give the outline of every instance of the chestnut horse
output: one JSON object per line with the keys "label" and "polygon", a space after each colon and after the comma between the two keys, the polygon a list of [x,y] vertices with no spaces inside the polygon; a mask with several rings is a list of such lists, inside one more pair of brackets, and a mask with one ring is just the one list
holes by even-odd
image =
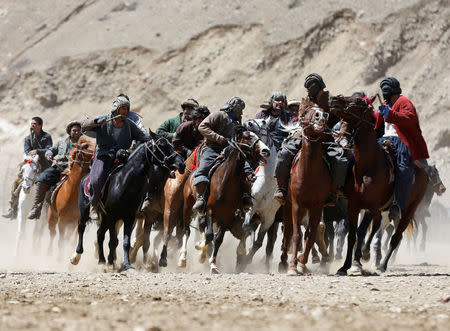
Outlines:
{"label": "chestnut horse", "polygon": [[[236,126],[234,132],[229,148],[227,147],[225,159],[217,168],[211,176],[209,194],[206,209],[207,224],[217,223],[218,229],[214,237],[214,246],[213,253],[209,261],[211,273],[219,273],[216,263],[216,259],[218,251],[223,240],[224,235],[227,230],[234,232],[233,227],[236,228],[234,220],[236,219],[235,214],[241,205],[241,198],[243,194],[243,190],[241,182],[244,171],[244,165],[247,160],[254,169],[259,161],[266,162],[270,155],[270,150],[259,138],[255,133],[248,131],[243,126]],[[193,177],[191,173],[190,179],[186,182],[184,190],[184,206],[183,211],[184,227],[183,244],[180,254],[179,265],[185,265],[187,250],[186,246],[190,233],[190,224],[192,213],[192,207],[195,201],[196,195],[196,190],[192,183]],[[209,243],[206,243],[204,248],[205,252]],[[237,227],[242,231],[241,226]]]}
{"label": "chestnut horse", "polygon": [[[329,103],[331,112],[346,121],[354,131],[352,137],[354,141],[353,149],[355,162],[352,170],[353,176],[348,176],[344,191],[348,199],[348,223],[349,227],[347,253],[344,264],[336,274],[345,275],[352,264],[353,250],[356,238],[356,230],[359,212],[363,209],[367,209],[372,217],[372,231],[376,231],[380,227],[381,217],[381,211],[389,205],[394,193],[394,185],[390,178],[389,162],[382,148],[377,141],[374,126],[374,118],[366,100],[359,98],[337,96],[330,99]],[[408,203],[407,210],[403,215],[391,240],[388,253],[378,269],[382,272],[386,270],[389,259],[401,238],[425,192],[428,180],[424,170],[415,168],[415,182]],[[354,266],[362,271],[360,260],[362,251],[358,249],[355,254]],[[365,233],[358,233],[358,241],[364,241]]]}
{"label": "chestnut horse", "polygon": [[[312,102],[306,102],[301,105],[304,115],[300,121],[302,132],[302,145],[299,159],[294,166],[292,170],[289,186],[289,197],[292,207],[292,237],[291,241],[292,253],[292,258],[289,266],[288,275],[296,275],[299,273],[303,274],[307,272],[306,264],[308,260],[309,253],[316,239],[316,235],[322,212],[323,207],[332,187],[331,175],[326,162],[324,152],[322,147],[328,114]],[[308,211],[309,216],[309,220],[306,227],[305,238],[305,247],[303,253],[298,259],[297,254],[298,248],[301,238],[300,231],[300,223]],[[327,255],[326,250],[322,252],[324,261]],[[296,269],[299,262],[300,271]]]}
{"label": "chestnut horse", "polygon": [[83,177],[88,173],[91,160],[95,150],[95,142],[82,136],[77,143],[73,145],[70,152],[69,161],[68,173],[68,177],[57,190],[52,198],[48,214],[48,225],[50,233],[50,240],[48,249],[49,253],[52,251],[53,243],[56,233],[56,225],[58,225],[59,239],[59,252],[62,253],[67,234],[74,232],[77,226],[77,222],[79,217],[78,196],[79,185]]}

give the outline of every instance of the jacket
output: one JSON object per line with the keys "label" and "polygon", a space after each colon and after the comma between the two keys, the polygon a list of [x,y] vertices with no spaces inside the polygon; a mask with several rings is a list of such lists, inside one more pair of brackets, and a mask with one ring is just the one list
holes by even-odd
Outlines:
{"label": "jacket", "polygon": [[62,139],[61,139],[53,146],[46,151],[45,156],[52,157],[54,157],[55,162],[59,166],[65,166],[68,161],[68,155],[72,146],[72,144],[69,137],[66,138]]}
{"label": "jacket", "polygon": [[46,132],[42,130],[39,136],[37,136],[33,134],[33,144],[31,144],[30,135],[26,136],[24,140],[24,153],[27,154],[32,150],[37,150],[38,155],[43,157],[47,149],[51,147],[53,143],[51,135]]}
{"label": "jacket", "polygon": [[234,126],[239,123],[233,123],[229,117],[228,114],[223,111],[216,111],[207,116],[201,123],[198,128],[199,132],[201,133],[206,140],[206,145],[210,147],[216,149],[225,148],[227,144],[224,138],[231,138],[233,131]]}
{"label": "jacket", "polygon": [[429,158],[428,150],[420,128],[419,121],[415,107],[409,99],[404,96],[400,96],[396,101],[390,110],[386,119],[386,122],[394,124],[394,126],[398,136],[409,149],[411,153],[413,160],[424,159]]}
{"label": "jacket", "polygon": [[175,117],[169,119],[165,121],[160,125],[156,131],[157,134],[160,134],[170,141],[172,141],[173,136],[177,128],[181,125],[182,121],[182,112]]}
{"label": "jacket", "polygon": [[141,130],[134,122],[127,118],[123,125],[119,130],[117,135],[114,134],[115,129],[112,120],[102,126],[98,124],[103,122],[111,118],[111,115],[105,115],[97,118],[85,120],[82,124],[82,131],[94,131],[96,135],[97,146],[96,151],[96,156],[105,155],[113,156],[118,149],[129,149],[133,140],[140,141],[145,141],[150,140],[149,135]]}
{"label": "jacket", "polygon": [[181,124],[177,129],[173,137],[172,142],[176,152],[177,152],[181,155],[186,158],[190,152],[196,148],[202,141],[204,139],[202,135],[199,131],[195,124],[195,121],[188,121]]}

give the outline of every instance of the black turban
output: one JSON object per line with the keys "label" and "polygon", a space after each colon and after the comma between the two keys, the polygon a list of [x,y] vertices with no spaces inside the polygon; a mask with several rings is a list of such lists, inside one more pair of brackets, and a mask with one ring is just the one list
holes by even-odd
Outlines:
{"label": "black turban", "polygon": [[317,86],[319,89],[320,90],[324,89],[326,86],[322,78],[319,74],[315,73],[312,73],[308,75],[305,80],[304,87],[310,90],[312,86]]}
{"label": "black turban", "polygon": [[400,94],[402,93],[402,89],[400,88],[400,84],[398,80],[396,78],[392,77],[387,77],[381,81],[380,86],[383,95],[391,95]]}

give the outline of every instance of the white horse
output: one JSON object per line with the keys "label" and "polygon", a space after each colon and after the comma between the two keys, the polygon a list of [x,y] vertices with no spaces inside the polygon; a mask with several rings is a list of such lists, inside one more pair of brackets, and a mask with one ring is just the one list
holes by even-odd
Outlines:
{"label": "white horse", "polygon": [[[19,256],[23,251],[23,247],[25,243],[25,238],[26,218],[32,206],[32,202],[35,194],[35,186],[34,184],[40,170],[39,161],[39,155],[33,156],[25,156],[24,163],[21,168],[23,179],[20,188],[17,217],[18,223],[18,228],[16,240],[15,256]],[[43,231],[43,223],[40,219],[33,222],[35,223],[32,243],[33,252],[35,252]]]}
{"label": "white horse", "polygon": [[[252,196],[254,199],[254,205],[245,215],[244,228],[249,228],[253,218],[256,214],[259,218],[260,224],[256,240],[252,237],[252,245],[245,259],[245,264],[250,264],[255,254],[263,244],[264,237],[273,224],[275,219],[275,215],[281,205],[273,197],[277,184],[274,173],[276,163],[277,153],[276,147],[272,136],[269,131],[269,122],[263,119],[254,119],[246,122],[245,125],[248,130],[253,132],[259,136],[263,143],[267,145],[270,150],[270,156],[265,166],[260,166],[256,173],[256,179],[252,186]],[[246,251],[245,246],[245,240],[241,240],[238,249],[238,254]],[[266,265],[268,266],[270,262],[271,256],[266,256]]]}

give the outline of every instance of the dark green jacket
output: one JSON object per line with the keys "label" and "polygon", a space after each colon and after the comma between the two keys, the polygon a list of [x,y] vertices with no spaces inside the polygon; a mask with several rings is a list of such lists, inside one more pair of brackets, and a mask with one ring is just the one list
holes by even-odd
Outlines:
{"label": "dark green jacket", "polygon": [[160,125],[156,131],[157,134],[161,134],[162,135],[171,142],[174,134],[177,128],[181,125],[182,121],[182,112],[175,117],[169,119],[165,121]]}

